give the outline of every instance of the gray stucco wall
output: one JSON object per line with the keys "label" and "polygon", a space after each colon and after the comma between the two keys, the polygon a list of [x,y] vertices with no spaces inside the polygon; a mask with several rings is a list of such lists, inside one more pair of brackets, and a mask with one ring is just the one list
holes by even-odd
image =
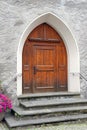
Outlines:
{"label": "gray stucco wall", "polygon": [[[2,85],[5,86],[9,94],[10,92],[14,99],[14,97],[16,93],[16,83],[15,81],[9,84],[9,88],[6,86],[12,78],[16,74],[17,68],[16,70],[17,64],[17,50],[19,42],[19,40],[23,32],[26,27],[33,19],[42,14],[47,12],[51,12],[55,14],[68,24],[71,29],[75,37],[76,37],[76,41],[77,41],[80,53],[81,72],[87,79],[86,71],[87,73],[87,0],[42,0],[0,0],[0,80],[2,81]],[[87,84],[82,78],[81,83],[81,94],[85,96],[86,97],[87,90],[86,85]]]}

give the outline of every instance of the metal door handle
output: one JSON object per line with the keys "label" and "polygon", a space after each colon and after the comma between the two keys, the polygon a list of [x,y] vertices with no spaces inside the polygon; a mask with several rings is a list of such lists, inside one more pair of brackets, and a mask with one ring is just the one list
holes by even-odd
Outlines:
{"label": "metal door handle", "polygon": [[33,73],[36,74],[36,67],[34,65],[33,69]]}

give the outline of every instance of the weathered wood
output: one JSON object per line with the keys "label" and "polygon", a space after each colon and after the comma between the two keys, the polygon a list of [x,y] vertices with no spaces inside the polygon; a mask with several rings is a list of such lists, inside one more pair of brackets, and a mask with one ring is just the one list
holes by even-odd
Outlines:
{"label": "weathered wood", "polygon": [[53,42],[58,44],[59,42],[60,44],[61,40],[55,39],[47,39],[35,38],[30,38],[27,40],[37,42],[49,42],[53,43]]}
{"label": "weathered wood", "polygon": [[23,93],[29,93],[47,92],[66,91],[67,89],[67,58],[66,49],[64,45],[63,41],[57,32],[51,27],[47,24],[45,22],[34,29],[28,37],[25,43],[23,50],[23,54],[22,58],[23,64],[22,62],[23,73],[22,77],[23,83]]}

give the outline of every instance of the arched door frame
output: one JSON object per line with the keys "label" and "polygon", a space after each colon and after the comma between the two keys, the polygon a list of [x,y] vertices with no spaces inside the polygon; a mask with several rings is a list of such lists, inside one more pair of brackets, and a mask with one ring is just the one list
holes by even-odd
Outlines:
{"label": "arched door frame", "polygon": [[65,44],[67,52],[68,60],[68,92],[80,92],[80,81],[79,77],[80,69],[80,63],[79,52],[77,44],[75,39],[69,28],[62,20],[52,13],[47,13],[45,14],[44,14],[40,16],[30,23],[23,33],[20,39],[17,53],[17,76],[18,74],[17,79],[17,95],[21,95],[22,93],[22,53],[24,44],[27,37],[34,28],[41,24],[45,22],[46,23],[47,23],[51,26],[59,33],[63,40]]}

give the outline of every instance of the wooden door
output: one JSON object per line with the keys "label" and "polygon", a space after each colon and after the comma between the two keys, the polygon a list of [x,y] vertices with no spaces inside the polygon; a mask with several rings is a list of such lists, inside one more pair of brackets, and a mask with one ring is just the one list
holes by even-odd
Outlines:
{"label": "wooden door", "polygon": [[63,41],[57,32],[51,27],[47,24],[45,22],[34,29],[28,37],[25,43],[23,50],[22,60],[23,62],[23,73],[22,77],[23,87],[23,93],[29,93],[49,92],[62,91],[66,91],[67,89],[67,56],[65,47]]}

